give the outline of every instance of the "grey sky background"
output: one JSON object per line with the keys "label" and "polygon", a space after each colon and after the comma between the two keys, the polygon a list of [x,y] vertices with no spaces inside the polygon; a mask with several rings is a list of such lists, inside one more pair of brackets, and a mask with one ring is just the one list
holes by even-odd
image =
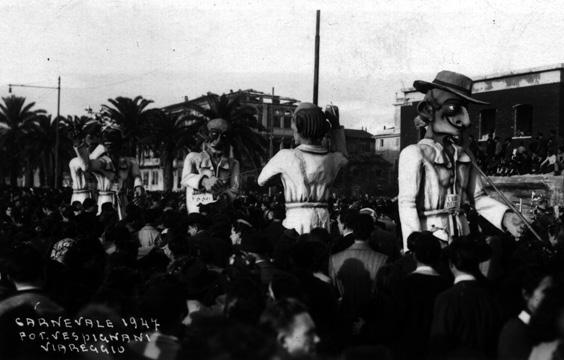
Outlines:
{"label": "grey sky background", "polygon": [[[393,123],[395,93],[419,79],[431,80],[438,71],[446,69],[474,76],[564,62],[564,6],[557,1],[437,1],[433,0],[355,1],[349,4],[342,1],[227,1],[118,0],[70,1],[21,0],[0,4],[2,19],[0,23],[0,96],[8,96],[8,83],[55,86],[59,74],[62,78],[61,114],[82,115],[89,106],[96,110],[111,97],[140,95],[155,101],[154,106],[162,106],[199,96],[209,91],[219,93],[249,88],[270,93],[273,86],[276,94],[311,101],[313,80],[315,9],[321,9],[320,106],[332,102],[340,107],[344,124],[349,127],[367,127],[371,132]],[[37,107],[56,113],[56,91],[14,88],[14,93],[37,103]]]}

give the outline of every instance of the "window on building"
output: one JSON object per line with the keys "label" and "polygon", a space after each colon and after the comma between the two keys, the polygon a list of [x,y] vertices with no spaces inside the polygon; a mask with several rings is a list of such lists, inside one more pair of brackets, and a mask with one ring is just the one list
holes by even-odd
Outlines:
{"label": "window on building", "polygon": [[283,115],[280,110],[274,110],[273,113],[273,127],[277,128],[281,128],[283,124],[282,123],[282,119]]}
{"label": "window on building", "polygon": [[484,109],[479,112],[479,138],[485,140],[489,133],[495,133],[496,127],[496,109]]}
{"label": "window on building", "polygon": [[153,170],[152,172],[151,181],[151,185],[158,185],[159,183],[159,174],[158,170]]}
{"label": "window on building", "polygon": [[520,104],[513,107],[514,115],[514,127],[515,131],[514,136],[516,137],[531,136],[532,134],[533,109],[531,105],[525,104]]}
{"label": "window on building", "polygon": [[384,146],[384,139],[380,139],[380,148],[383,148]]}
{"label": "window on building", "polygon": [[291,121],[292,117],[291,113],[285,113],[283,120],[283,127],[287,129],[290,129],[291,127]]}
{"label": "window on building", "polygon": [[143,172],[142,175],[142,180],[143,184],[145,187],[148,186],[149,180],[149,173],[147,172]]}

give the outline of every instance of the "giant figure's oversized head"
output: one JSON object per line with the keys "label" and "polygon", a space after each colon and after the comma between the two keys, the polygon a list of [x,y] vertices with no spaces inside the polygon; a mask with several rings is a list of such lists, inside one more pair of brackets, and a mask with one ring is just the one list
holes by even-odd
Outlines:
{"label": "giant figure's oversized head", "polygon": [[207,126],[207,138],[204,145],[207,150],[215,154],[224,154],[229,152],[229,149],[231,137],[231,126],[229,122],[224,119],[220,118],[216,118],[208,121]]}
{"label": "giant figure's oversized head", "polygon": [[460,137],[465,129],[466,129],[472,124],[468,113],[468,106],[470,103],[479,104],[489,104],[471,96],[471,93],[473,81],[464,75],[449,71],[440,71],[432,82],[418,80],[414,82],[415,89],[425,94],[424,99],[418,105],[418,111],[419,115],[416,120],[416,125],[423,126],[428,126],[428,134],[435,135],[445,135],[455,137]]}
{"label": "giant figure's oversized head", "polygon": [[294,132],[294,141],[298,146],[303,138],[311,140],[315,143],[319,143],[330,129],[330,125],[325,114],[321,108],[311,103],[301,102],[296,108],[294,112],[291,125]]}
{"label": "giant figure's oversized head", "polygon": [[102,142],[108,153],[114,154],[118,154],[121,150],[122,142],[123,138],[122,136],[121,129],[117,125],[111,124],[113,125],[106,125],[102,130]]}

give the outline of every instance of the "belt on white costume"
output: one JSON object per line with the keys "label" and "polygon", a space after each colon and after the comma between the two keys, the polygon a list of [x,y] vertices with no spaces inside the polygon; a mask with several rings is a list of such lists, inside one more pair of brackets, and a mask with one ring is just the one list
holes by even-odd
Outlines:
{"label": "belt on white costume", "polygon": [[464,212],[462,209],[458,208],[451,208],[449,209],[440,209],[423,211],[423,215],[426,216],[431,216],[446,215],[459,214]]}
{"label": "belt on white costume", "polygon": [[307,208],[328,208],[328,203],[326,202],[293,202],[289,203],[285,204],[286,209]]}

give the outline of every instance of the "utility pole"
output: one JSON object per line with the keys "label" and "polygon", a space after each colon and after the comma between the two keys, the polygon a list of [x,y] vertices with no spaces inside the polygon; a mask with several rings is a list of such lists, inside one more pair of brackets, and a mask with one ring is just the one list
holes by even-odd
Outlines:
{"label": "utility pole", "polygon": [[58,83],[57,87],[41,86],[37,86],[21,84],[8,84],[9,88],[9,93],[12,93],[12,88],[15,87],[36,88],[45,89],[50,89],[57,90],[57,116],[55,119],[55,153],[54,166],[55,170],[54,179],[54,187],[57,188],[59,187],[59,170],[59,141],[60,143],[59,134],[59,128],[60,106],[61,80],[60,75],[58,78]]}
{"label": "utility pole", "polygon": [[316,15],[316,24],[315,47],[315,54],[314,77],[313,100],[314,105],[318,105],[318,98],[319,76],[319,60],[320,38],[320,10],[317,10]]}
{"label": "utility pole", "polygon": [[54,185],[57,190],[60,184],[59,183],[59,156],[60,138],[59,129],[60,107],[61,83],[61,79],[59,75],[58,80],[58,85],[57,89],[58,93],[57,102],[57,116],[55,120],[55,129],[56,133],[55,138],[55,161],[54,159],[55,164]]}

